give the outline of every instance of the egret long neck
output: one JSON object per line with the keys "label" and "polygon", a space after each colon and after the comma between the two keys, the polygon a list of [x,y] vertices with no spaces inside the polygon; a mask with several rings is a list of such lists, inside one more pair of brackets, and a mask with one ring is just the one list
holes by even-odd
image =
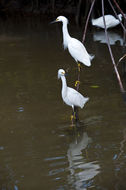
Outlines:
{"label": "egret long neck", "polygon": [[70,36],[68,32],[67,22],[63,22],[62,28],[63,36],[63,42],[64,48],[65,50],[68,46],[68,41],[70,38]]}
{"label": "egret long neck", "polygon": [[67,85],[65,76],[63,76],[61,77],[62,83],[62,97],[65,97],[67,93]]}
{"label": "egret long neck", "polygon": [[122,15],[120,14],[118,14],[118,16],[120,20],[121,22],[122,20]]}

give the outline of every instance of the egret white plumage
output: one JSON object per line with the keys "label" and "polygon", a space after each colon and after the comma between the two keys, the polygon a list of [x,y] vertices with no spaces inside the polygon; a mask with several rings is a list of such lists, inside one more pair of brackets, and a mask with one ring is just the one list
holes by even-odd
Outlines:
{"label": "egret white plumage", "polygon": [[68,19],[66,17],[62,16],[58,16],[55,21],[51,22],[53,23],[58,22],[62,22],[63,26],[62,24],[63,39],[63,43],[64,49],[67,49],[67,47],[70,54],[75,60],[78,64],[78,68],[80,72],[80,64],[78,62],[82,63],[87,66],[91,66],[91,60],[92,60],[94,56],[89,55],[86,49],[82,43],[78,40],[74,38],[72,38],[69,34],[67,26],[68,22]]}
{"label": "egret white plumage", "polygon": [[[118,14],[119,19],[114,17],[115,16],[109,15],[105,15],[106,28],[109,29],[107,28],[111,28],[117,26],[119,23],[120,25],[120,23],[122,20],[122,14]],[[103,16],[100,17],[96,19],[92,19],[92,25],[103,29],[105,28],[103,18]]]}
{"label": "egret white plumage", "polygon": [[66,78],[65,75],[65,71],[63,69],[59,69],[58,72],[58,78],[61,78],[62,82],[62,90],[61,92],[63,101],[68,105],[72,107],[73,111],[73,115],[71,119],[74,117],[74,108],[77,107],[83,108],[85,104],[89,99],[88,97],[85,97],[79,93],[79,92],[74,89],[67,86]]}

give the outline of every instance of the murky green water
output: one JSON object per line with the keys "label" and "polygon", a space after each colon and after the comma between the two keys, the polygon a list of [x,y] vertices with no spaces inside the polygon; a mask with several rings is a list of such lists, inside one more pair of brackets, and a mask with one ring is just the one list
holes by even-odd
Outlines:
{"label": "murky green water", "polygon": [[[81,79],[80,92],[84,95],[90,98],[83,110],[79,110],[79,115],[81,123],[79,127],[70,128],[70,123],[71,108],[67,106],[62,102],[61,95],[61,81],[57,79],[57,71],[60,67],[68,71],[69,75],[67,77],[68,84],[73,87],[74,83],[77,78],[77,65],[66,50],[64,53],[62,46],[62,40],[61,25],[51,25],[47,24],[52,20],[30,21],[25,20],[23,21],[15,21],[1,22],[0,27],[0,123],[0,189],[5,190],[76,190],[126,190],[126,184],[126,106],[122,99],[117,81],[109,55],[107,47],[104,41],[104,37],[100,30],[92,30],[88,32],[85,45],[89,52],[96,55],[90,68],[83,67],[81,74]],[[112,37],[117,40],[116,45],[112,45],[113,52],[117,61],[126,51],[122,46],[122,34],[119,28],[112,30]],[[82,38],[82,30],[73,25],[69,25],[69,29],[72,35],[80,39]],[[126,89],[126,80],[123,76],[123,82]],[[119,69],[122,76],[121,64],[119,65]]]}

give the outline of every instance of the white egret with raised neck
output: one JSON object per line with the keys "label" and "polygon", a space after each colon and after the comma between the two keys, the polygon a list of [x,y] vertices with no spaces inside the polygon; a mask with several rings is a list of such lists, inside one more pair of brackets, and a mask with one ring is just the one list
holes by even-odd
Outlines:
{"label": "white egret with raised neck", "polygon": [[58,79],[61,78],[62,84],[62,89],[61,93],[63,101],[68,105],[72,107],[73,113],[71,117],[71,120],[76,117],[75,116],[74,108],[77,107],[83,108],[85,104],[89,99],[88,97],[84,97],[84,96],[74,89],[70,87],[67,86],[66,78],[65,75],[65,71],[63,69],[59,69],[58,72]]}
{"label": "white egret with raised neck", "polygon": [[83,44],[78,40],[70,36],[70,33],[69,35],[67,24],[68,26],[68,19],[66,17],[62,16],[58,16],[55,21],[51,22],[52,23],[58,22],[62,22],[62,26],[63,38],[63,43],[64,49],[67,49],[67,47],[70,54],[78,64],[78,69],[80,72],[80,63],[81,63],[89,67],[90,65],[91,67],[91,60],[92,60],[94,56],[91,56],[87,51]]}

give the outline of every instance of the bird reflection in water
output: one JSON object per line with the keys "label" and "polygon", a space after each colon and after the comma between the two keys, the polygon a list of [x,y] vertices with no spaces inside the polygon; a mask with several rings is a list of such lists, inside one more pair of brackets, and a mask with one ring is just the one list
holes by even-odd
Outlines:
{"label": "bird reflection in water", "polygon": [[72,184],[72,187],[74,184],[74,189],[81,190],[85,190],[92,185],[93,181],[93,179],[100,171],[99,172],[100,167],[97,161],[89,161],[87,148],[91,142],[91,138],[88,135],[86,131],[84,131],[84,127],[82,126],[81,126],[73,129],[72,133],[73,133],[74,140],[69,144],[69,147],[67,152],[67,156],[69,164],[69,166],[68,168],[70,172],[70,176],[69,174],[68,179],[69,184]]}
{"label": "bird reflection in water", "polygon": [[[114,45],[119,44],[117,45],[123,46],[124,45],[124,41],[121,35],[112,31],[108,31],[108,35],[110,43],[110,45]],[[95,41],[99,41],[101,43],[106,43],[107,45],[106,37],[105,36],[105,32],[103,31],[96,31],[98,32],[94,32],[93,35],[93,40]]]}
{"label": "bird reflection in water", "polygon": [[[125,55],[126,49],[125,51],[126,45],[125,38],[120,35],[119,33],[113,31],[109,31],[107,32],[108,34],[110,45],[114,46],[115,45],[119,47],[119,49],[121,45],[122,47],[122,51],[124,55],[121,57],[117,63],[117,67],[119,65],[121,65],[122,69],[122,73],[123,77],[125,77],[126,78],[126,54]],[[93,40],[96,41],[97,41],[103,44],[107,44],[105,33],[104,31],[95,31],[93,34]],[[118,49],[117,51],[119,51]]]}

